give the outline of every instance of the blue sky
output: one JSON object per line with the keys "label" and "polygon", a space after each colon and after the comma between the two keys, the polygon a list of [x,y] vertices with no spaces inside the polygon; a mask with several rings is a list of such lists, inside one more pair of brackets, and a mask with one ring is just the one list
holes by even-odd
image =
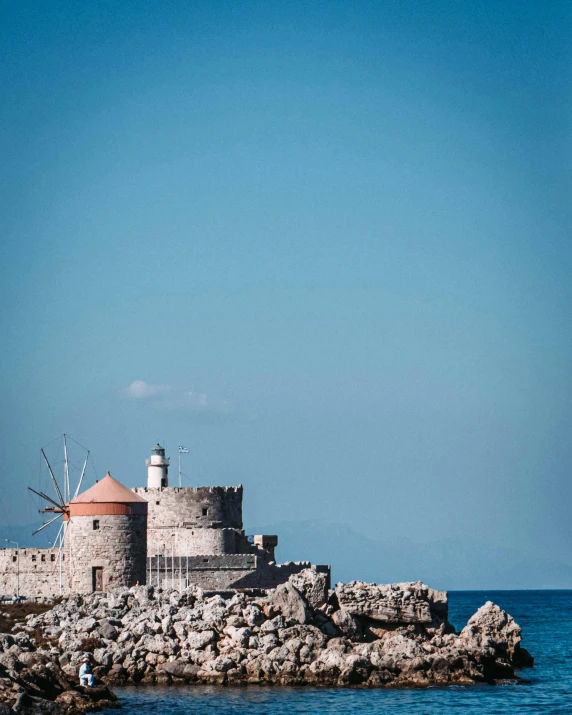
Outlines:
{"label": "blue sky", "polygon": [[65,431],[91,448],[98,473],[108,470],[132,487],[145,479],[144,458],[159,437],[173,457],[179,440],[191,448],[186,470],[192,483],[245,483],[245,522],[257,524],[324,518],[381,539],[403,535],[414,540],[469,537],[571,562],[571,396],[571,162],[570,9],[565,3],[353,2],[173,2],[4,3],[0,28],[2,293],[2,445],[4,518],[20,524],[36,517],[23,488],[37,480],[39,447]]}

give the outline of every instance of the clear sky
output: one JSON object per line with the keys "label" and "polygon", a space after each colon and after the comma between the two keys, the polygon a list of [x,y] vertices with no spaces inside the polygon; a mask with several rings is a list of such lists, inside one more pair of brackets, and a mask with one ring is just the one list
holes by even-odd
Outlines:
{"label": "clear sky", "polygon": [[24,488],[38,482],[39,448],[64,431],[92,449],[98,477],[107,470],[130,486],[145,483],[144,459],[159,438],[175,461],[178,441],[192,449],[184,463],[191,484],[244,484],[246,524],[325,519],[379,539],[470,538],[572,563],[572,325],[571,9],[567,2],[323,1],[18,2],[2,3],[0,24],[2,307],[2,409],[0,419],[3,504],[0,517],[18,525],[38,518]]}

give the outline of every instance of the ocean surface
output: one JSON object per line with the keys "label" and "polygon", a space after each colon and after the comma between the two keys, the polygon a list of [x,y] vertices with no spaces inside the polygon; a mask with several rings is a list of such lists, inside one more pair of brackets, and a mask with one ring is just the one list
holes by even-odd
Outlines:
{"label": "ocean surface", "polygon": [[121,712],[127,713],[171,715],[283,715],[319,712],[323,715],[346,713],[401,715],[442,715],[446,713],[461,713],[467,715],[572,714],[572,591],[469,591],[449,593],[450,612],[449,619],[459,631],[475,611],[488,600],[492,600],[511,614],[523,630],[523,644],[535,658],[535,667],[520,672],[532,682],[526,685],[454,687],[417,690],[390,690],[326,689],[263,687],[259,686],[239,687],[188,686],[154,687],[144,686],[115,689],[123,705]]}

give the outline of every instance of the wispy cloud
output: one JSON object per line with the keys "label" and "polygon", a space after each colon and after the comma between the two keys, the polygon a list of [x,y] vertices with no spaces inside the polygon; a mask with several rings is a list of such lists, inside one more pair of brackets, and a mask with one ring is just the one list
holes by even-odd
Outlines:
{"label": "wispy cloud", "polygon": [[213,421],[230,418],[235,415],[235,409],[231,402],[227,400],[210,396],[205,393],[186,389],[157,384],[150,384],[143,380],[135,380],[128,387],[121,390],[121,394],[128,399],[145,403],[160,410],[176,412],[183,417],[200,418],[206,421]]}
{"label": "wispy cloud", "polygon": [[171,391],[171,387],[166,385],[153,385],[141,380],[135,380],[126,388],[122,392],[123,395],[130,398],[140,400],[146,400],[158,397],[163,396]]}

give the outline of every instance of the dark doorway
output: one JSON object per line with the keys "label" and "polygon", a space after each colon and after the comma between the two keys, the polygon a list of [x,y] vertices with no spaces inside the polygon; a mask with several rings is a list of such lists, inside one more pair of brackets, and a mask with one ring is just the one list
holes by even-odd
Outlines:
{"label": "dark doorway", "polygon": [[103,592],[103,567],[92,567],[92,589],[95,593],[96,591]]}

